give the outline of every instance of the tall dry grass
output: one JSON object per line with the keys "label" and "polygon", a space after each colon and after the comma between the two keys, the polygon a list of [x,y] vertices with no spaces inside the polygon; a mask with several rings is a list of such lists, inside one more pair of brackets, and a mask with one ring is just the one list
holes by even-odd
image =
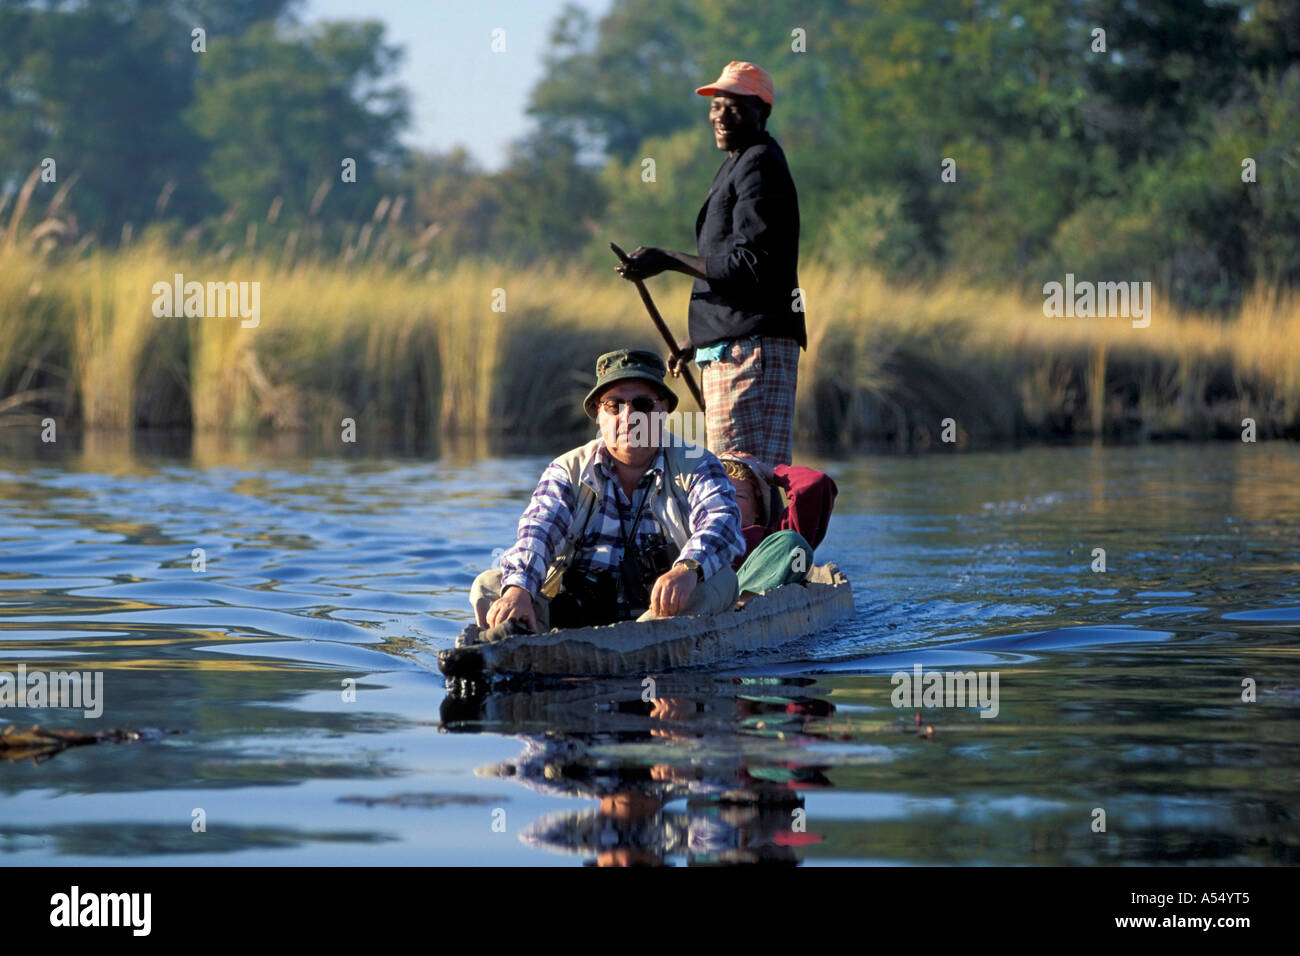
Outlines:
{"label": "tall dry grass", "polygon": [[988,438],[1079,435],[1199,437],[1239,435],[1243,417],[1255,418],[1263,435],[1300,434],[1300,299],[1277,290],[1256,290],[1236,317],[1222,319],[1170,309],[1156,290],[1151,326],[1135,329],[1128,318],[1048,318],[1043,315],[1041,298],[988,290],[953,278],[922,287],[898,287],[866,272],[834,272],[815,265],[800,271],[808,291],[811,368],[802,367],[799,415],[805,429],[833,444],[884,439],[910,446],[930,443],[943,417],[954,417],[962,430]]}
{"label": "tall dry grass", "polygon": [[[589,426],[580,407],[598,353],[623,346],[661,348],[633,288],[617,276],[557,265],[523,270],[488,261],[464,261],[432,271],[371,260],[347,265],[243,251],[222,257],[189,252],[148,237],[118,252],[49,259],[27,245],[0,243],[0,423],[29,423],[36,414],[53,414],[91,427],[190,426],[202,432],[316,431],[337,435],[345,417],[364,434],[571,436]],[[892,286],[873,272],[808,263],[802,269],[811,346],[801,362],[797,427],[801,441],[841,447],[883,441],[910,448],[936,441],[942,418],[955,418],[964,441],[1088,434],[1204,437],[1239,433],[1242,417],[1256,418],[1262,436],[1300,434],[1300,301],[1278,290],[1260,290],[1227,320],[1163,309],[1158,294],[1151,327],[1135,330],[1127,319],[1045,319],[1041,300],[950,280],[922,287]],[[156,318],[151,287],[179,272],[188,280],[260,282],[261,325],[243,329],[238,318]],[[669,323],[683,334],[691,281],[671,275],[651,281],[651,290]],[[683,410],[694,407],[679,384]]]}

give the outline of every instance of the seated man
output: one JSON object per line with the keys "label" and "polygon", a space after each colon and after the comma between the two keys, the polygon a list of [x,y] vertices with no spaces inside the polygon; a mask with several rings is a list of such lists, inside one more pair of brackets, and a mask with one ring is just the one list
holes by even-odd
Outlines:
{"label": "seated man", "polygon": [[[804,580],[813,563],[813,551],[824,539],[838,488],[827,474],[807,467],[787,465],[769,466],[746,453],[725,453],[719,456],[735,490],[746,547],[745,554],[734,560],[741,599],[776,586]],[[788,505],[782,506],[778,489],[788,495]]]}
{"label": "seated man", "polygon": [[744,551],[739,512],[731,485],[719,460],[704,448],[684,443],[667,432],[663,422],[678,400],[664,383],[665,365],[655,352],[624,350],[604,354],[597,361],[597,383],[583,402],[587,415],[600,423],[600,437],[555,459],[545,470],[520,521],[516,544],[502,557],[500,569],[487,570],[476,578],[470,595],[479,627],[496,628],[515,618],[536,632],[682,614],[712,613],[731,608],[738,594],[732,559]]}

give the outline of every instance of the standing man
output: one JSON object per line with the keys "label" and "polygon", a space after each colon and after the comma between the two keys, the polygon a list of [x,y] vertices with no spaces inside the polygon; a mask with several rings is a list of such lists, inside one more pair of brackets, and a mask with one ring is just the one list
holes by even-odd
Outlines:
{"label": "standing man", "polygon": [[[679,344],[683,362],[695,358],[702,371],[709,447],[714,453],[745,452],[772,464],[792,463],[793,425],[799,349],[807,346],[802,297],[798,289],[797,266],[799,219],[796,189],[781,147],[764,128],[774,102],[774,88],[768,73],[751,63],[733,60],[715,83],[696,89],[699,95],[712,97],[709,116],[717,147],[729,152],[696,219],[697,255],[643,246],[615,270],[630,280],[674,270],[695,277],[689,310],[688,337]],[[681,364],[673,359],[669,370],[677,376]]]}

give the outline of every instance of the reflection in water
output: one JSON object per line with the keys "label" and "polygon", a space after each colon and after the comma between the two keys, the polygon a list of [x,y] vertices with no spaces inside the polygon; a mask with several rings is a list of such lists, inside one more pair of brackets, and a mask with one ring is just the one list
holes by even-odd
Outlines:
{"label": "reflection in water", "polygon": [[[0,856],[5,863],[220,862],[321,865],[798,862],[1076,864],[1300,862],[1300,660],[1295,651],[1300,625],[1300,449],[1284,444],[1043,449],[987,454],[808,462],[833,473],[842,492],[825,550],[853,580],[858,617],[846,627],[701,673],[656,675],[656,700],[643,700],[641,683],[574,680],[530,687],[448,688],[432,663],[470,617],[466,589],[510,534],[547,456],[485,458],[480,450],[398,454],[299,437],[273,445],[186,437],[67,435],[52,447],[14,428],[0,440],[0,669],[102,671],[105,712],[98,722],[61,708],[0,708],[0,726],[88,734],[114,729],[141,737],[121,746],[74,746],[51,760],[0,760]],[[890,675],[923,669],[998,671],[1000,700],[994,720],[965,707],[893,707]],[[1090,828],[1096,807],[1107,811],[1107,832]]]}
{"label": "reflection in water", "polygon": [[[486,722],[496,732],[517,733],[526,743],[518,757],[476,771],[482,776],[509,779],[547,795],[598,801],[597,809],[549,813],[519,833],[527,846],[585,856],[599,866],[662,865],[679,858],[689,865],[728,863],[798,863],[796,848],[821,839],[809,831],[801,790],[831,786],[822,767],[801,759],[775,760],[745,743],[751,738],[780,740],[817,736],[808,730],[808,718],[826,718],[835,712],[829,701],[803,693],[814,681],[796,678],[780,681],[739,680],[724,693],[711,682],[664,678],[655,687],[661,696],[646,701],[640,683],[576,681],[560,687],[542,685],[500,690],[462,681],[453,682],[442,705],[442,724],[447,731],[472,731]],[[528,734],[528,727],[565,727],[564,733]],[[666,804],[685,799],[683,810],[668,810]]]}
{"label": "reflection in water", "polygon": [[548,815],[523,832],[521,839],[530,846],[554,852],[569,852],[591,857],[595,866],[664,866],[670,858],[684,858],[688,865],[751,864],[797,865],[796,845],[821,839],[818,835],[790,831],[790,815],[782,807],[720,804],[688,807],[681,811],[669,811],[648,798],[634,799],[634,794],[603,798],[599,810]]}
{"label": "reflection in water", "polygon": [[[160,825],[76,825],[54,826],[44,825],[30,828],[5,826],[0,832],[6,843],[18,849],[34,845],[42,846],[46,853],[91,858],[102,864],[143,856],[184,857],[196,853],[196,838],[193,831],[183,827]],[[360,831],[350,832],[333,829],[315,832],[288,827],[225,827],[203,843],[203,853],[228,854],[258,850],[289,850],[309,841],[327,844],[382,844],[395,838],[372,832]]]}
{"label": "reflection in water", "polygon": [[63,729],[34,726],[23,728],[13,725],[6,725],[0,733],[0,760],[11,761],[31,760],[35,764],[41,763],[70,748],[105,743],[121,743],[143,739],[143,734],[115,729],[86,733]]}

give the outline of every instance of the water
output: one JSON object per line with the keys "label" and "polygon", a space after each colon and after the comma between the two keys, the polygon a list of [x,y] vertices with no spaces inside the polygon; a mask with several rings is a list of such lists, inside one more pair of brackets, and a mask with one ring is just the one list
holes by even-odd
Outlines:
{"label": "water", "polygon": [[[0,856],[6,864],[515,864],[780,862],[916,864],[1294,863],[1300,860],[1300,558],[1299,447],[1285,444],[1046,448],[983,454],[822,461],[842,490],[823,556],[837,560],[855,586],[856,620],[783,651],[709,670],[658,676],[655,704],[643,702],[641,681],[579,680],[477,698],[449,697],[432,661],[471,617],[465,595],[472,579],[511,538],[521,508],[548,456],[420,459],[375,455],[133,455],[100,438],[92,451],[10,451],[0,462],[0,669],[102,671],[103,716],[56,708],[0,708],[0,724],[138,732],[138,738],[0,761]],[[997,673],[997,716],[984,718],[976,707],[893,707],[891,674],[924,670]]]}

